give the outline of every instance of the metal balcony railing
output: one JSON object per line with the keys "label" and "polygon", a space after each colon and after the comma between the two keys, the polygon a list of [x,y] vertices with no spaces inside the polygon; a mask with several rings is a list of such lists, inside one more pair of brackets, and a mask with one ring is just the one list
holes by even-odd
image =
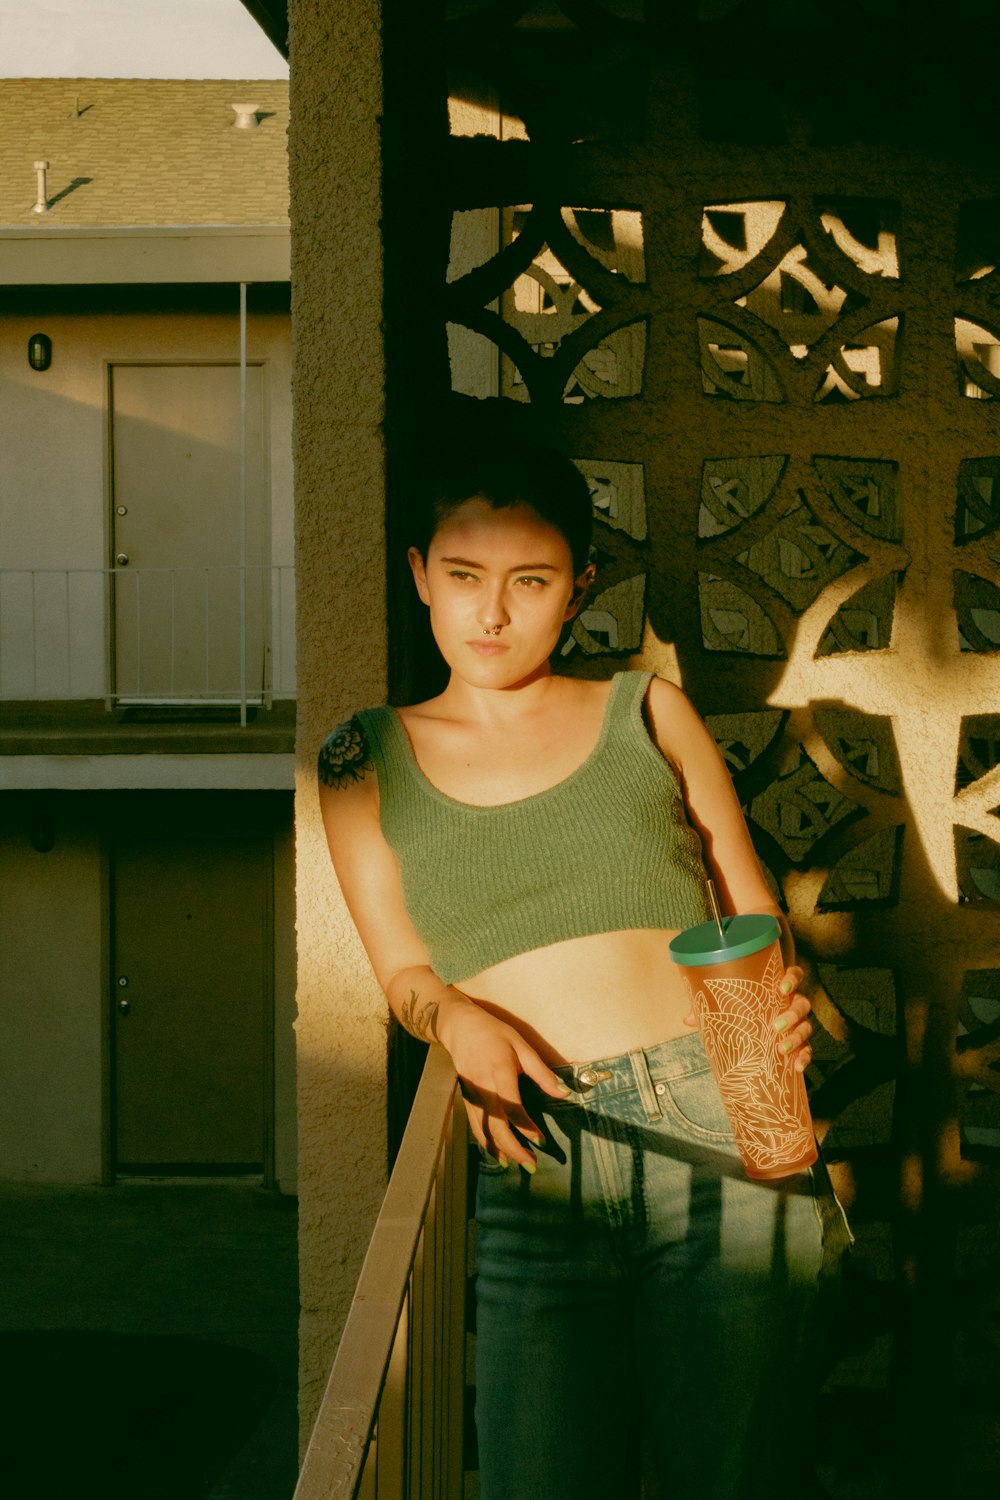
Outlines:
{"label": "metal balcony railing", "polygon": [[295,575],[292,567],[191,567],[177,568],[7,569],[0,571],[0,698],[8,700],[103,699],[107,702],[189,702],[258,703],[295,695]]}
{"label": "metal balcony railing", "polygon": [[467,1129],[451,1061],[441,1049],[432,1046],[366,1257],[337,1355],[307,1450],[293,1500],[461,1500],[463,1485],[463,1430],[465,1343]]}

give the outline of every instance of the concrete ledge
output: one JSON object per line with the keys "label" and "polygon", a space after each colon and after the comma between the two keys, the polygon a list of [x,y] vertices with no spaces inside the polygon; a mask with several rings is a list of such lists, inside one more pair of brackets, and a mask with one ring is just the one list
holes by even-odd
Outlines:
{"label": "concrete ledge", "polygon": [[294,700],[279,700],[268,710],[249,708],[250,720],[244,728],[238,722],[238,707],[191,705],[105,708],[103,700],[9,701],[0,705],[0,757],[190,755],[206,756],[289,755],[294,751],[296,707]]}
{"label": "concrete ledge", "polygon": [[290,274],[290,232],[287,226],[206,226],[54,229],[0,228],[0,283],[36,286],[52,284],[262,282],[288,281]]}
{"label": "concrete ledge", "polygon": [[202,789],[221,790],[292,790],[294,786],[294,754],[200,754],[80,755],[46,754],[42,755],[5,755],[0,758],[0,790]]}

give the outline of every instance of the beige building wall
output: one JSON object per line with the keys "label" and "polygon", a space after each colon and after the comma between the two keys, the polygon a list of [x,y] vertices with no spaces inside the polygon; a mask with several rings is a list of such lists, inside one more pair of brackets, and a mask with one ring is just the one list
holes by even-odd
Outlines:
{"label": "beige building wall", "polygon": [[382,288],[380,161],[381,58],[380,7],[376,0],[327,5],[320,0],[291,0],[292,125],[289,138],[293,235],[292,256],[299,677],[297,807],[298,1058],[300,1172],[301,1422],[308,1433],[326,1379],[386,1181],[386,1008],[339,896],[318,817],[315,768],[317,750],[328,730],[360,707],[384,701],[386,693]]}
{"label": "beige building wall", "polygon": [[[0,1180],[93,1184],[106,1180],[111,1077],[109,1030],[112,978],[108,973],[109,937],[108,839],[128,828],[128,812],[108,793],[5,792],[0,798],[0,1004]],[[293,842],[288,824],[275,830],[273,878],[274,902],[274,1177],[281,1192],[295,1193],[296,1173],[294,1015]],[[36,824],[51,831],[53,846],[40,853],[31,843]]]}
{"label": "beige building wall", "polygon": [[[6,787],[39,787],[38,797],[4,795],[0,854],[4,964],[0,973],[4,1026],[0,1178],[57,1182],[97,1182],[107,1170],[108,1015],[106,840],[112,831],[90,798],[44,788],[143,788],[283,786],[286,774],[282,757],[145,755],[139,756],[5,756],[0,775]],[[212,292],[229,300],[232,312],[39,312],[5,318],[0,363],[5,438],[0,454],[0,565],[5,570],[57,570],[36,575],[33,599],[22,575],[5,574],[0,600],[4,653],[0,682],[7,696],[25,697],[34,646],[43,690],[50,675],[53,700],[64,695],[67,680],[73,697],[100,698],[107,689],[107,624],[102,572],[108,566],[110,483],[109,366],[117,362],[239,362],[238,286]],[[293,561],[291,454],[291,339],[288,313],[250,313],[247,359],[263,363],[269,452],[270,564],[290,568]],[[289,829],[275,840],[275,1176],[283,1191],[295,1190],[293,854]],[[29,838],[31,807],[44,803],[57,807],[57,842],[49,853],[35,853]],[[27,365],[28,336],[40,330],[52,340],[51,368],[38,373]],[[58,570],[93,570],[84,580],[60,578]],[[35,295],[44,310],[55,294],[41,287]],[[294,684],[294,659],[287,652],[286,684]],[[73,662],[71,679],[60,663],[68,648]],[[148,287],[135,295],[153,303],[158,293]],[[84,306],[94,294],[83,288],[76,295]]]}
{"label": "beige building wall", "polygon": [[[109,563],[109,366],[117,362],[190,363],[239,361],[238,287],[230,287],[233,315],[180,313],[98,314],[33,313],[26,317],[6,317],[0,355],[0,385],[4,406],[4,441],[0,454],[0,533],[3,537],[3,569],[104,569]],[[261,314],[248,317],[248,360],[264,363],[268,428],[271,514],[269,563],[274,567],[290,567],[293,557],[291,450],[291,341],[288,315]],[[73,595],[74,697],[100,697],[104,691],[106,649],[103,588],[81,586]],[[27,363],[28,336],[42,330],[52,341],[52,364],[46,372],[35,372]],[[27,631],[27,621],[15,616],[21,594],[7,589],[4,624],[7,642]],[[8,684],[6,690],[22,697],[23,691]],[[286,680],[291,663],[284,652]]]}
{"label": "beige building wall", "polygon": [[88,817],[77,808],[61,813],[58,848],[48,853],[36,853],[30,842],[33,803],[7,795],[0,802],[0,1001],[4,1045],[0,1051],[0,1180],[96,1184],[102,1179],[104,1147],[104,1051],[106,996],[105,899],[101,848]]}

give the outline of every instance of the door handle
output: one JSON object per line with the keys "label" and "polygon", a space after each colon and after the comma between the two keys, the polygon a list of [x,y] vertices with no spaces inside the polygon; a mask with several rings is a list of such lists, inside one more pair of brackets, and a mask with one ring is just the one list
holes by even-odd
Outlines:
{"label": "door handle", "polygon": [[124,553],[118,553],[115,560],[117,565],[123,567],[128,565],[129,561],[129,556]]}

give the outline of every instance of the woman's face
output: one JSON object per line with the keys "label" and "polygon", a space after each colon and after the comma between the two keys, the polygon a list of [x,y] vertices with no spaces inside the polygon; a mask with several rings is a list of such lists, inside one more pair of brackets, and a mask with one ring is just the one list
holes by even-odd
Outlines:
{"label": "woman's face", "polygon": [[481,499],[470,499],[449,513],[430,542],[426,559],[413,547],[408,555],[420,598],[429,606],[432,629],[441,653],[454,673],[475,686],[509,688],[546,672],[564,622],[575,614],[594,573],[591,567],[574,579],[571,551],[564,537],[527,505],[497,510]]}

